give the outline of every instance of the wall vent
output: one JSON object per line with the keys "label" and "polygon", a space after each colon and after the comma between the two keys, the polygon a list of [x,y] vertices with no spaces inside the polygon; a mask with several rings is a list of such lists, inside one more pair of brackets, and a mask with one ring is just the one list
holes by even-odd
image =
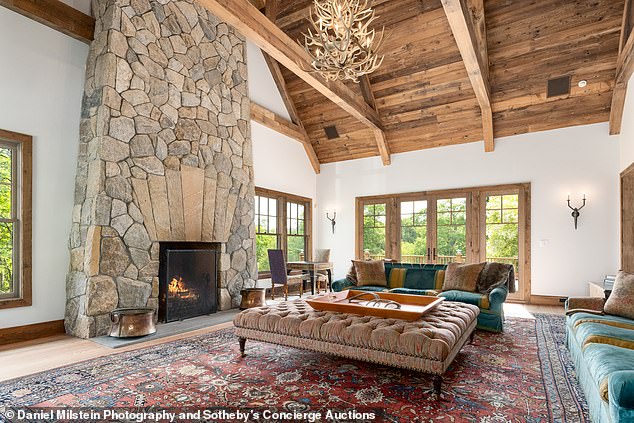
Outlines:
{"label": "wall vent", "polygon": [[336,126],[332,125],[333,126],[328,126],[324,128],[324,131],[326,135],[327,139],[331,140],[334,139],[339,138],[339,134],[337,130]]}
{"label": "wall vent", "polygon": [[559,96],[566,95],[570,93],[571,76],[564,76],[562,77],[555,78],[548,80],[547,89],[547,98]]}

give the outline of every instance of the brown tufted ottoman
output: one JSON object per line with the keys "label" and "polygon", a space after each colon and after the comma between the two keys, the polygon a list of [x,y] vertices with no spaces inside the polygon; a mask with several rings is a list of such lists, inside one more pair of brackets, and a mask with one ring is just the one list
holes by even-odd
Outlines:
{"label": "brown tufted ottoman", "polygon": [[462,347],[473,334],[480,308],[473,305],[456,302],[444,302],[417,321],[409,321],[314,310],[301,299],[290,302],[283,302],[275,305],[244,310],[233,319],[240,342],[240,352],[244,355],[246,339],[256,340],[329,354],[424,372],[434,375],[434,392],[440,396],[442,376]]}

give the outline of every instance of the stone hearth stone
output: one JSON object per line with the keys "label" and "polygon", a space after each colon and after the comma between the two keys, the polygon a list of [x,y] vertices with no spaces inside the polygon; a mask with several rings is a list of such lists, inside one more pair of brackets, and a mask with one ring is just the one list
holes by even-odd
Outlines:
{"label": "stone hearth stone", "polygon": [[126,247],[119,237],[110,237],[102,239],[101,256],[100,267],[101,273],[115,277],[123,274],[130,263],[130,260],[126,250]]}
{"label": "stone hearth stone", "polygon": [[138,307],[144,305],[146,305],[151,293],[151,285],[147,283],[134,280],[123,277],[117,277],[117,285],[119,296],[119,307]]}
{"label": "stone hearth stone", "polygon": [[119,297],[114,280],[108,276],[102,275],[90,277],[88,281],[86,293],[87,298],[86,311],[86,316],[93,316],[108,313],[118,306]]}

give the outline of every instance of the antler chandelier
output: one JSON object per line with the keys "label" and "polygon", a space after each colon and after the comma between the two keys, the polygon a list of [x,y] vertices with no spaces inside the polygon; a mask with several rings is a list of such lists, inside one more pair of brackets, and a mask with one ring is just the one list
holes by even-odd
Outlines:
{"label": "antler chandelier", "polygon": [[314,0],[314,8],[311,12],[309,20],[315,32],[308,28],[308,34],[304,34],[305,40],[304,47],[311,57],[311,65],[315,71],[322,73],[329,80],[342,80],[349,79],[357,83],[360,76],[371,73],[379,67],[383,60],[383,56],[378,56],[377,51],[383,43],[384,28],[379,35],[370,26],[375,20],[374,11],[368,7],[369,0]]}

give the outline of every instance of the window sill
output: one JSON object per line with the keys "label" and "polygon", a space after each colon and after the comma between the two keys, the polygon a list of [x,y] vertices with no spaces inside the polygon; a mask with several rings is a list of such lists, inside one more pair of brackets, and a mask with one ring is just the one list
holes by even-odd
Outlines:
{"label": "window sill", "polygon": [[0,309],[16,308],[21,307],[27,307],[32,306],[32,301],[29,297],[29,299],[21,298],[16,298],[14,299],[0,299]]}

